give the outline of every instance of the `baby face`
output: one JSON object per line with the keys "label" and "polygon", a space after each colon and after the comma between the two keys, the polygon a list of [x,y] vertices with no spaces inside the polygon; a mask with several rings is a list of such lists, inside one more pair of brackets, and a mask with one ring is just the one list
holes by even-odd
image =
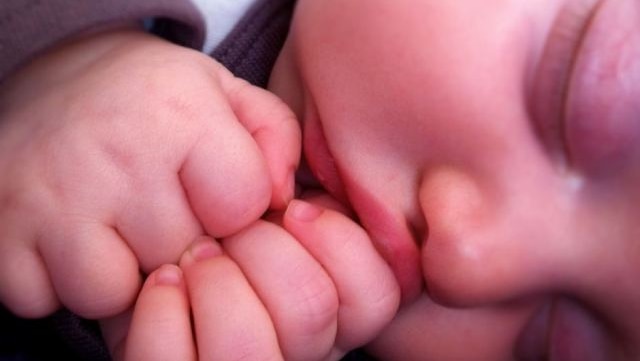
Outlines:
{"label": "baby face", "polygon": [[640,2],[632,0],[455,0],[299,0],[290,37],[273,74],[271,87],[289,103],[303,122],[306,159],[318,179],[338,198],[350,204],[382,255],[391,266],[401,286],[404,302],[400,314],[370,347],[371,352],[385,359],[404,360],[601,360],[634,359],[640,351],[640,186]]}

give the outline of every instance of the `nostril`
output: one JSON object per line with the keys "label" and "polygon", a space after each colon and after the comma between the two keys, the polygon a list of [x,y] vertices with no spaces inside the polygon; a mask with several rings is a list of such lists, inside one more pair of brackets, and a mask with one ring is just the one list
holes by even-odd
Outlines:
{"label": "nostril", "polygon": [[410,232],[412,236],[419,248],[422,248],[426,241],[428,237],[429,230],[428,228],[428,224],[425,219],[421,214],[419,217],[407,217],[407,228]]}
{"label": "nostril", "polygon": [[422,222],[413,224],[414,236],[421,241],[423,274],[429,294],[439,302],[453,306],[463,306],[476,301],[477,296],[486,283],[488,270],[485,263],[488,256],[486,246],[478,237],[485,233],[484,226],[487,221],[488,215],[485,197],[476,180],[469,174],[450,166],[444,166],[426,172],[421,183],[419,195],[420,206],[423,213]]}
{"label": "nostril", "polygon": [[474,223],[461,220],[456,223],[441,227],[439,223],[429,222],[429,237],[421,252],[421,263],[427,291],[435,301],[444,305],[454,307],[486,306],[498,302],[508,302],[526,295],[549,291],[561,286],[563,279],[559,276],[558,259],[553,256],[558,250],[552,247],[557,243],[536,234],[526,227],[522,220],[511,218],[504,219],[498,213],[495,218],[488,218],[483,222]]}
{"label": "nostril", "polygon": [[515,299],[525,293],[545,287],[551,267],[545,267],[553,263],[549,246],[554,244],[547,233],[539,230],[540,224],[546,224],[546,217],[536,217],[520,196],[511,198],[501,189],[495,189],[495,184],[470,172],[451,167],[441,167],[425,174],[420,189],[420,205],[426,219],[424,231],[428,230],[428,237],[421,247],[421,264],[427,290],[432,298],[443,305],[454,307],[481,306]]}
{"label": "nostril", "polygon": [[477,271],[483,250],[473,239],[478,235],[477,231],[486,220],[487,216],[485,197],[480,188],[477,180],[471,174],[453,166],[440,166],[425,172],[420,186],[419,200],[422,213],[421,222],[413,224],[415,238],[421,240],[423,276],[427,284],[427,289],[431,296],[447,304],[456,304],[465,303],[466,296],[460,290],[469,290],[478,283],[472,280],[482,278],[482,272]]}

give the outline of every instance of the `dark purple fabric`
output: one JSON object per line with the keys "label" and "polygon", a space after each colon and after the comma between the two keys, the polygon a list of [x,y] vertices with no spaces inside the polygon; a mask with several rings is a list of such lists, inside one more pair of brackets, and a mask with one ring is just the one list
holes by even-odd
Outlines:
{"label": "dark purple fabric", "polygon": [[49,318],[53,331],[61,341],[65,349],[70,350],[70,354],[79,361],[83,360],[90,361],[106,361],[110,360],[110,355],[101,335],[98,324],[95,322],[83,319],[66,310],[60,310]]}
{"label": "dark purple fabric", "polygon": [[0,360],[5,361],[23,361],[52,360],[54,356],[58,356],[57,359],[74,361],[78,359],[71,350],[67,348],[65,343],[53,330],[52,320],[50,318],[33,320],[25,320],[16,318],[10,312],[0,305]]}
{"label": "dark purple fabric", "polygon": [[212,56],[229,69],[237,76],[245,79],[257,86],[266,87],[271,70],[287,35],[295,1],[291,0],[259,0],[241,20],[232,32],[213,52]]}
{"label": "dark purple fabric", "polygon": [[0,4],[0,83],[12,72],[35,56],[43,52],[52,46],[82,32],[105,28],[120,24],[124,24],[151,18],[158,19],[159,31],[167,38],[183,45],[200,49],[203,43],[204,29],[204,20],[195,6],[188,0],[146,0],[142,1],[120,0],[1,0]]}

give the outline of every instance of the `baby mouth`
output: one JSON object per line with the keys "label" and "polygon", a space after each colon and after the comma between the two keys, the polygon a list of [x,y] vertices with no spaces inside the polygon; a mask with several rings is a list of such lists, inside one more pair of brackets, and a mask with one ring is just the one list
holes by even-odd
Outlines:
{"label": "baby mouth", "polygon": [[406,303],[417,298],[422,290],[423,282],[420,261],[420,253],[417,245],[404,217],[400,215],[395,216],[372,194],[362,187],[357,180],[344,177],[329,148],[321,125],[318,119],[314,117],[307,117],[304,123],[304,139],[303,144],[307,162],[314,175],[330,194],[345,205],[352,207],[359,216],[361,224],[368,234],[377,250],[392,270],[399,284],[402,295],[402,302]]}
{"label": "baby mouth", "polygon": [[376,248],[392,269],[401,289],[403,304],[407,304],[418,298],[422,291],[424,281],[422,276],[421,257],[419,247],[408,225],[404,215],[393,213],[371,193],[356,184],[352,184],[349,180],[345,179],[349,192],[349,197],[356,212],[360,217],[360,221],[370,237]]}
{"label": "baby mouth", "polygon": [[331,195],[343,204],[348,205],[345,189],[339,174],[338,169],[333,156],[328,147],[324,132],[320,123],[315,117],[309,117],[304,121],[303,140],[303,144],[306,161],[314,176]]}

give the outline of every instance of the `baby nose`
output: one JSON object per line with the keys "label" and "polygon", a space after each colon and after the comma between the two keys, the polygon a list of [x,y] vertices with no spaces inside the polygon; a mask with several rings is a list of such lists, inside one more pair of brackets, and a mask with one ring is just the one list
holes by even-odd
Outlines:
{"label": "baby nose", "polygon": [[473,306],[517,299],[525,296],[554,290],[562,287],[566,275],[571,273],[567,268],[577,268],[576,250],[566,240],[563,213],[555,206],[545,203],[546,194],[534,192],[536,187],[505,195],[487,182],[481,182],[478,178],[454,168],[444,168],[432,171],[424,176],[420,190],[420,203],[428,225],[428,235],[422,249],[422,267],[429,294],[438,301],[453,306]]}

